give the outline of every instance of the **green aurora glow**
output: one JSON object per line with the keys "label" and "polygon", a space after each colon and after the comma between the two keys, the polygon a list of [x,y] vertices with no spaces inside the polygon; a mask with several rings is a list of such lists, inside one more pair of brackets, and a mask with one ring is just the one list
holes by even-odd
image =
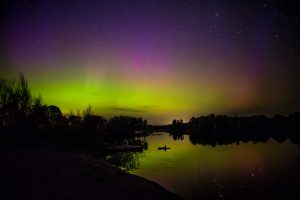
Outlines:
{"label": "green aurora glow", "polygon": [[122,1],[87,1],[77,0],[74,4],[54,0],[50,2],[42,1],[3,1],[1,13],[0,78],[16,78],[19,72],[23,72],[35,97],[41,95],[44,103],[49,105],[53,104],[59,106],[64,113],[83,111],[90,104],[95,114],[108,118],[114,115],[127,115],[144,117],[152,124],[162,124],[169,123],[175,118],[187,121],[193,116],[206,115],[212,113],[219,114],[242,115],[265,114],[269,115],[290,113],[300,109],[299,80],[299,32],[294,28],[299,26],[299,21],[292,7],[268,3],[239,1],[231,5],[222,1],[217,2],[195,1],[146,1],[142,3]]}

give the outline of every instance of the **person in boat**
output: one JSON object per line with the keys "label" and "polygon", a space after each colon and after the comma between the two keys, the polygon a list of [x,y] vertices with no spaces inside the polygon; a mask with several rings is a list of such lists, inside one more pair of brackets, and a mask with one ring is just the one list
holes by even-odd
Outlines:
{"label": "person in boat", "polygon": [[167,149],[171,149],[165,145],[164,147],[158,147],[159,150],[165,150],[166,152]]}

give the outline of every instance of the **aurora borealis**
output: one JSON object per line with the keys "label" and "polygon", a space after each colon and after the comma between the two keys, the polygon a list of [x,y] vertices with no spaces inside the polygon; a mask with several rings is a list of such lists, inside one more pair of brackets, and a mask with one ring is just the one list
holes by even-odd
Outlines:
{"label": "aurora borealis", "polygon": [[300,109],[299,63],[300,59],[300,20],[299,9],[294,1],[220,1],[210,0],[198,1],[194,0],[120,1],[79,0],[69,1],[50,0],[46,1],[17,1],[1,0],[0,37],[0,78],[17,77],[18,72],[23,72],[34,95],[41,95],[44,103],[58,105],[65,114],[75,109],[84,110],[90,103],[94,113],[108,117],[121,114],[145,117],[150,123],[159,124],[169,123],[174,117],[186,120],[193,116],[204,115],[211,113],[248,115],[253,114],[286,114]]}

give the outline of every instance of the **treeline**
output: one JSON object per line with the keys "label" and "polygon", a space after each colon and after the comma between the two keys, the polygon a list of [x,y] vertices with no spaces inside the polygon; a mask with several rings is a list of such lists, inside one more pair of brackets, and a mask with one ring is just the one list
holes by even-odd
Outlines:
{"label": "treeline", "polygon": [[300,144],[300,112],[296,112],[287,116],[277,115],[271,118],[267,118],[266,116],[262,115],[247,117],[232,117],[224,115],[216,115],[212,114],[207,116],[196,117],[192,117],[188,123],[184,123],[178,120],[173,120],[173,123],[169,126],[169,131],[174,139],[180,139],[183,134],[190,134],[190,141],[194,144],[210,145],[214,146],[218,144],[228,144],[253,141],[254,143],[259,142],[265,142],[272,138],[278,142],[282,142],[289,138],[294,144]]}
{"label": "treeline", "polygon": [[27,138],[34,137],[40,138],[42,137],[50,139],[75,147],[100,148],[106,143],[120,141],[124,140],[126,138],[132,138],[141,133],[147,127],[147,121],[140,118],[125,116],[118,116],[107,120],[100,116],[94,115],[90,106],[84,111],[82,115],[79,114],[75,115],[71,113],[64,116],[59,107],[52,105],[46,105],[42,103],[41,97],[34,98],[31,94],[27,82],[22,74],[20,74],[19,80],[12,80],[0,79],[0,134],[2,141],[6,139],[16,139],[23,140]]}

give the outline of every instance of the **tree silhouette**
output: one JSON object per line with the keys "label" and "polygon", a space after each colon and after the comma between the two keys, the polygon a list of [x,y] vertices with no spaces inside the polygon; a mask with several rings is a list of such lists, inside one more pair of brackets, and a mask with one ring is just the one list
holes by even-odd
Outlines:
{"label": "tree silhouette", "polygon": [[11,81],[3,79],[0,80],[0,113],[2,120],[2,126],[18,127],[19,128],[26,126],[26,118],[29,113],[31,104],[31,95],[28,86],[27,82],[24,77],[22,73],[20,73],[18,81]]}

